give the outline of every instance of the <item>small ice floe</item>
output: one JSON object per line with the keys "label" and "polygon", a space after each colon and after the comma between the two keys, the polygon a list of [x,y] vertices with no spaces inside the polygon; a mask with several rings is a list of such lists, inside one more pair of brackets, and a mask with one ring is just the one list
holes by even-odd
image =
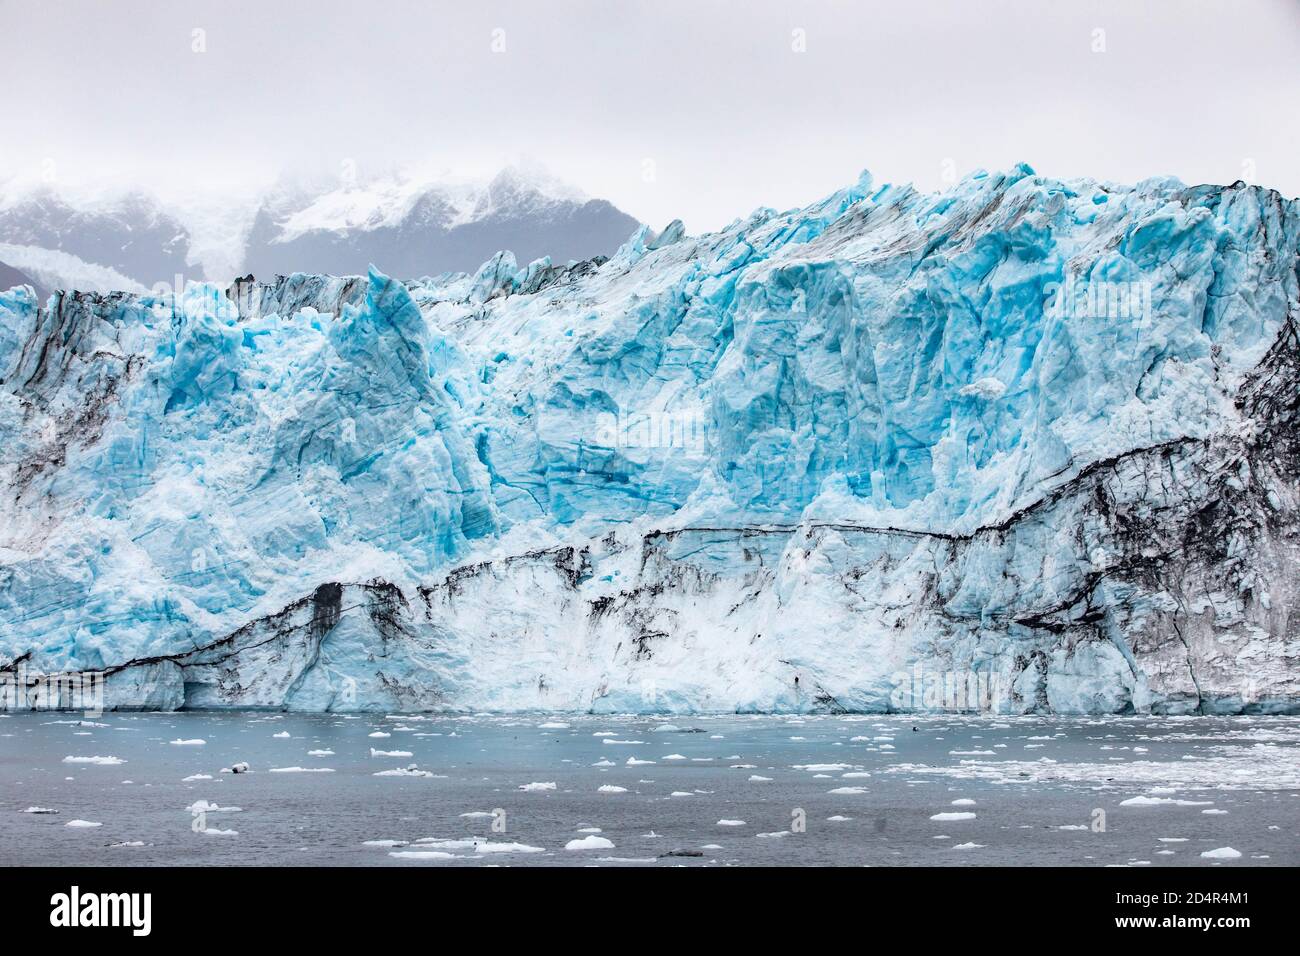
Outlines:
{"label": "small ice floe", "polygon": [[206,827],[199,831],[208,836],[234,836],[238,835],[238,831],[231,829],[223,829]]}
{"label": "small ice floe", "polygon": [[639,740],[633,740],[629,739],[625,740],[621,740],[609,738],[606,738],[602,740],[604,744],[615,745],[642,745],[646,742]]}
{"label": "small ice floe", "polygon": [[1242,856],[1242,852],[1230,847],[1222,847],[1201,852],[1200,857],[1210,859],[1237,859]]}
{"label": "small ice floe", "polygon": [[598,731],[594,732],[592,736],[597,737],[613,737],[618,735],[614,732],[610,731]]}
{"label": "small ice floe", "polygon": [[455,859],[454,854],[445,851],[429,850],[399,850],[388,853],[390,857],[406,859],[424,859],[428,860],[439,859]]}
{"label": "small ice floe", "polygon": [[31,806],[20,812],[24,813],[44,815],[50,815],[60,813],[57,809],[48,808],[37,806]]}
{"label": "small ice floe", "polygon": [[861,779],[870,778],[871,776],[870,772],[860,771],[852,771],[841,774],[841,779]]}
{"label": "small ice floe", "polygon": [[435,776],[432,772],[419,769],[416,764],[411,764],[404,768],[396,768],[375,772],[373,776],[394,777],[416,777],[429,778]]}
{"label": "small ice floe", "polygon": [[66,822],[65,827],[74,828],[96,828],[102,826],[102,823],[78,819],[74,819]]}
{"label": "small ice floe", "polygon": [[1195,801],[1162,796],[1155,796],[1141,795],[1121,801],[1120,806],[1160,806],[1164,805],[1175,806],[1203,806],[1212,805],[1213,801]]}
{"label": "small ice floe", "polygon": [[242,812],[242,808],[234,806],[223,807],[203,799],[200,799],[185,809],[192,813]]}
{"label": "small ice floe", "polygon": [[375,731],[367,735],[371,738],[387,738],[392,737],[390,733],[382,731]]}
{"label": "small ice floe", "polygon": [[680,732],[681,728],[676,725],[666,723],[666,724],[659,725],[653,728],[652,732],[660,733],[671,732]]}
{"label": "small ice floe", "polygon": [[616,766],[615,762],[607,759],[602,759],[592,764],[592,766],[599,767],[609,767]]}
{"label": "small ice floe", "polygon": [[406,846],[410,841],[397,840],[367,840],[361,845],[388,848]]}
{"label": "small ice floe", "polygon": [[972,806],[976,805],[976,801],[969,798],[960,798],[952,801],[950,805],[955,806]]}
{"label": "small ice floe", "polygon": [[815,773],[841,772],[853,769],[851,765],[844,763],[824,763],[822,764],[793,765],[793,769],[797,769]]}
{"label": "small ice floe", "polygon": [[556,790],[556,782],[531,782],[519,786],[518,789],[525,792],[533,792],[552,791]]}
{"label": "small ice floe", "polygon": [[124,759],[113,756],[74,756],[70,755],[63,758],[64,763],[108,766],[119,765],[126,762]]}
{"label": "small ice floe", "polygon": [[287,731],[282,731],[272,735],[273,738],[278,739],[286,739],[291,737],[291,734]]}
{"label": "small ice floe", "polygon": [[1188,838],[1179,838],[1161,837],[1157,839],[1163,843],[1179,843],[1188,842]]}
{"label": "small ice floe", "polygon": [[771,782],[773,778],[759,775],[757,774],[751,774],[748,778],[748,782]]}
{"label": "small ice floe", "polygon": [[331,768],[308,768],[293,766],[294,767],[273,768],[269,768],[269,772],[274,773],[331,773],[335,771]]}
{"label": "small ice floe", "polygon": [[618,793],[624,793],[628,792],[626,788],[614,785],[602,785],[596,789],[601,793],[609,793],[613,794]]}
{"label": "small ice floe", "polygon": [[[317,750],[309,750],[307,753],[308,756],[318,757],[331,756],[335,755],[335,751],[328,749],[319,749]],[[374,752],[372,749],[372,755]]]}
{"label": "small ice floe", "polygon": [[213,779],[211,775],[207,774],[203,774],[194,774],[181,779],[184,783],[195,782],[209,780]]}
{"label": "small ice floe", "polygon": [[206,745],[206,739],[195,738],[193,739],[176,739],[170,741],[170,745],[177,746],[202,746]]}
{"label": "small ice floe", "polygon": [[994,755],[994,751],[990,750],[951,750],[947,753],[952,756],[989,756]]}
{"label": "small ice floe", "polygon": [[737,827],[746,825],[745,821],[733,819],[720,819],[715,825],[725,827]]}
{"label": "small ice floe", "polygon": [[478,842],[474,848],[477,853],[538,853],[545,852],[544,848],[532,846],[515,842]]}
{"label": "small ice floe", "polygon": [[562,722],[552,721],[548,721],[538,725],[538,729],[570,729],[570,724]]}
{"label": "small ice floe", "polygon": [[931,816],[929,820],[942,822],[968,820],[977,818],[975,812],[942,812]]}
{"label": "small ice floe", "polygon": [[780,838],[790,835],[792,831],[786,830],[782,831],[762,832],[756,834],[756,837],[769,839]]}
{"label": "small ice floe", "polygon": [[1211,815],[1227,815],[1230,811],[1216,808],[1209,808],[1201,811],[1202,814]]}
{"label": "small ice floe", "polygon": [[638,766],[655,764],[655,760],[646,760],[629,757],[626,762],[626,766]]}
{"label": "small ice floe", "polygon": [[847,816],[836,814],[838,815],[833,815],[827,818],[827,822],[846,822],[852,820],[852,818]]}
{"label": "small ice floe", "polygon": [[144,841],[135,841],[124,841],[107,844],[108,848],[120,848],[141,847],[146,845]]}
{"label": "small ice floe", "polygon": [[412,752],[399,750],[387,751],[370,748],[370,753],[371,757],[395,758],[402,758],[412,756]]}
{"label": "small ice floe", "polygon": [[673,753],[664,756],[662,759],[666,761],[680,761],[688,759],[684,755]]}
{"label": "small ice floe", "polygon": [[847,786],[830,789],[828,793],[832,795],[859,795],[869,793],[864,787]]}
{"label": "small ice floe", "polygon": [[460,818],[471,819],[478,819],[489,818],[494,815],[488,811],[471,811],[459,814]]}
{"label": "small ice floe", "polygon": [[228,773],[237,774],[250,772],[250,765],[246,762],[243,761],[232,764],[230,768],[224,768],[220,771],[223,773]]}
{"label": "small ice floe", "polygon": [[729,769],[756,769],[758,765],[746,763],[738,763],[736,764],[731,764]]}
{"label": "small ice floe", "polygon": [[670,793],[670,797],[689,797],[695,795],[690,792],[682,791],[674,791]]}
{"label": "small ice floe", "polygon": [[615,848],[613,842],[606,838],[595,835],[589,835],[582,838],[570,840],[565,844],[565,851],[579,851]]}
{"label": "small ice floe", "polygon": [[965,843],[959,844],[953,846],[952,849],[959,850],[963,850],[985,848],[985,845],[979,844],[972,842]]}
{"label": "small ice floe", "polygon": [[1072,825],[1060,825],[1055,828],[1064,831],[1085,831],[1089,829],[1086,825],[1078,824]]}

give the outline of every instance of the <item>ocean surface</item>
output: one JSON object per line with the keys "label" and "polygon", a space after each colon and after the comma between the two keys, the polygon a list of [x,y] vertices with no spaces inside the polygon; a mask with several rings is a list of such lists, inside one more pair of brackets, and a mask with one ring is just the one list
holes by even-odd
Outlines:
{"label": "ocean surface", "polygon": [[82,715],[27,712],[0,715],[0,865],[305,865],[392,866],[556,865],[658,866],[677,865],[935,865],[1224,866],[1300,864],[1300,718],[1005,718],[937,716],[701,716],[664,718],[587,716],[288,715],[250,712]]}

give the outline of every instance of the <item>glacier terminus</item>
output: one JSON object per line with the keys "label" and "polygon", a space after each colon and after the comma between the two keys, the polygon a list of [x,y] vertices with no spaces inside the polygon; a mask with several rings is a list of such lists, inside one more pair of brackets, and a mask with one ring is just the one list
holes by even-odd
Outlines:
{"label": "glacier terminus", "polygon": [[1300,205],[1262,187],[1052,180],[1023,165],[1003,174],[974,173],[940,194],[861,180],[806,209],[761,209],[715,233],[640,229],[609,259],[521,264],[503,250],[473,272],[415,278],[305,275],[192,285],[173,294],[55,292],[42,302],[26,285],[0,293],[0,672],[101,675],[108,709],[267,708],[302,711],[865,712],[958,710],[1014,714],[1268,714],[1300,711],[1300,435],[1297,431]]}

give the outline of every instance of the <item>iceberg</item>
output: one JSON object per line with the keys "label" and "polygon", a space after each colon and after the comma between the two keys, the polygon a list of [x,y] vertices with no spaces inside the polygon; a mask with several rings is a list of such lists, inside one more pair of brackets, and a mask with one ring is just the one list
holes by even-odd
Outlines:
{"label": "iceberg", "polygon": [[610,259],[520,265],[504,251],[472,273],[413,280],[299,274],[161,294],[56,292],[43,304],[24,286],[0,294],[0,673],[101,674],[107,708],[271,708],[310,711],[798,712],[945,710],[1008,713],[1238,713],[1300,710],[1295,618],[1300,205],[1261,187],[1051,180],[1023,165],[1003,174],[975,173],[941,194],[860,180],[803,210],[761,209],[715,233],[639,229]]}

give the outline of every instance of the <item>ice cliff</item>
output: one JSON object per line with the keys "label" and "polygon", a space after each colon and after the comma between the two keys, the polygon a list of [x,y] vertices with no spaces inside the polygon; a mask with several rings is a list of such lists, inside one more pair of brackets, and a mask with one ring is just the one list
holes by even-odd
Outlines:
{"label": "ice cliff", "polygon": [[54,294],[43,306],[22,286],[0,297],[0,669],[104,673],[109,706],[638,711],[955,709],[1067,713],[1292,711],[1300,708],[1298,364],[1300,205],[1264,188],[1052,181],[1022,166],[1004,175],[975,174],[939,195],[862,180],[805,210],[762,210],[713,234],[640,230],[609,260],[520,265],[501,252],[475,272],[404,283],[372,270],[368,278],[302,275],[189,288],[174,296]]}

